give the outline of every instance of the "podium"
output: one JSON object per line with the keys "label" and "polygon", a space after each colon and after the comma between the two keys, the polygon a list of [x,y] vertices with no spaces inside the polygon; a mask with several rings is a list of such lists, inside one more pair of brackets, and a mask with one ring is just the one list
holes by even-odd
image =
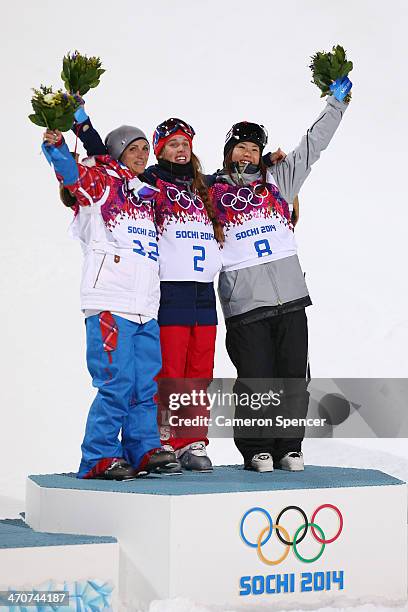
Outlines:
{"label": "podium", "polygon": [[[117,541],[114,537],[104,537],[58,533],[38,533],[29,528],[22,519],[5,519],[0,521],[0,591],[7,591],[11,589],[31,591],[67,591],[70,596],[70,610],[84,609],[87,604],[110,606],[104,609],[114,609],[118,600],[118,583],[119,549]],[[14,604],[9,600],[7,607],[0,601],[0,610],[26,610],[23,599],[19,604],[15,599]],[[52,610],[53,607],[39,604],[28,609]],[[67,606],[55,609],[66,611]]]}
{"label": "podium", "polygon": [[405,483],[379,471],[331,467],[307,466],[304,472],[290,473],[278,470],[262,474],[246,471],[237,466],[222,466],[207,474],[184,473],[180,476],[152,477],[121,483],[75,479],[74,474],[29,476],[27,483],[26,519],[31,528],[39,532],[66,533],[117,537],[120,547],[119,598],[126,609],[146,608],[151,600],[184,597],[201,604],[228,605],[238,609],[252,607],[271,609],[285,605],[310,608],[333,604],[342,605],[370,602],[395,605],[407,600],[407,493]]}

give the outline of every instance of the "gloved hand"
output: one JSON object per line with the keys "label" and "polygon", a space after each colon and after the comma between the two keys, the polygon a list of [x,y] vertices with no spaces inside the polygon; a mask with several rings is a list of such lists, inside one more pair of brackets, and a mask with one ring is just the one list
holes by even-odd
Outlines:
{"label": "gloved hand", "polygon": [[128,181],[128,188],[134,192],[138,197],[144,200],[149,200],[154,198],[160,190],[157,188],[141,181],[136,177]]}
{"label": "gloved hand", "polygon": [[76,182],[79,176],[78,167],[67,146],[61,134],[58,130],[47,130],[44,134],[44,141],[42,145],[43,152],[49,164],[53,166],[56,172],[62,177],[64,185],[71,185]]}
{"label": "gloved hand", "polygon": [[352,84],[348,77],[343,77],[338,79],[331,84],[329,88],[332,92],[335,98],[339,101],[342,102],[352,88]]}

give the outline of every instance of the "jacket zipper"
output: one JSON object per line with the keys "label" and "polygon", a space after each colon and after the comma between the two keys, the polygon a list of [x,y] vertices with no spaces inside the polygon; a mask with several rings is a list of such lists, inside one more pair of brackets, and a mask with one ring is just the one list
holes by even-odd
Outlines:
{"label": "jacket zipper", "polygon": [[96,285],[98,281],[100,273],[106,257],[106,252],[104,255],[98,271],[93,288],[96,288]]}

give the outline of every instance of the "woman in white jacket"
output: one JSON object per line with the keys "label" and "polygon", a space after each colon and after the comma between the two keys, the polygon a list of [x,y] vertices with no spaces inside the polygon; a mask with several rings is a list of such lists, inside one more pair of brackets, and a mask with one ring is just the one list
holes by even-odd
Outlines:
{"label": "woman in white jacket", "polygon": [[149,145],[143,132],[136,127],[122,126],[107,136],[108,155],[96,156],[92,168],[75,162],[59,132],[46,130],[43,149],[63,184],[76,199],[75,216],[72,231],[82,244],[84,261],[81,285],[81,306],[86,318],[88,368],[98,392],[89,412],[82,449],[82,459],[78,474],[79,478],[129,479],[175,463],[175,455],[161,448],[157,424],[157,409],[154,399],[157,389],[154,379],[161,367],[159,328],[157,322],[159,299],[158,252],[152,205],[153,190],[136,177],[145,169],[149,152]]}

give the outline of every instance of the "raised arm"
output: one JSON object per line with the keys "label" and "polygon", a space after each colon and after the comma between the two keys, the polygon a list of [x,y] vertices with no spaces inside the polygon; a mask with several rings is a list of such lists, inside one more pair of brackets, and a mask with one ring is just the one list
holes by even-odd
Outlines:
{"label": "raised arm", "polygon": [[272,174],[276,182],[283,197],[289,202],[293,202],[294,197],[298,194],[300,189],[311,170],[311,166],[319,159],[321,152],[326,149],[339,125],[346,109],[348,105],[330,96],[325,108],[304,135],[299,145],[281,161],[269,166],[269,170]]}
{"label": "raised arm", "polygon": [[103,155],[107,155],[107,149],[98,132],[93,126],[89,117],[82,104],[75,113],[75,122],[72,129],[82,142],[88,156]]}
{"label": "raised arm", "polygon": [[44,137],[43,150],[46,157],[49,162],[54,168],[58,179],[69,191],[76,199],[79,205],[83,206],[87,206],[97,202],[103,197],[107,187],[106,174],[97,167],[86,167],[76,162],[68,148],[61,134],[58,130],[46,130]]}

